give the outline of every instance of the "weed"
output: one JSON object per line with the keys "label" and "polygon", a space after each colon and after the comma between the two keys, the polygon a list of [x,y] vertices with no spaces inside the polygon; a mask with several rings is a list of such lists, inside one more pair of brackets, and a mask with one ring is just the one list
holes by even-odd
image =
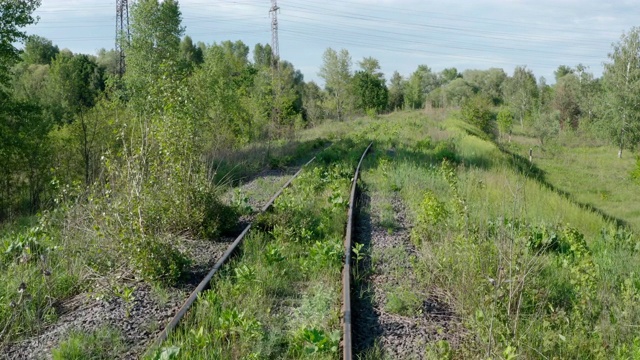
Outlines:
{"label": "weed", "polygon": [[390,313],[409,317],[416,316],[420,311],[421,301],[418,295],[413,291],[411,286],[405,286],[401,285],[386,292],[387,300],[385,304],[385,310]]}
{"label": "weed", "polygon": [[115,358],[125,349],[125,345],[119,332],[109,328],[103,328],[89,333],[78,331],[71,332],[57,347],[52,350],[52,355],[54,360],[84,360],[82,359],[109,360]]}
{"label": "weed", "polygon": [[304,329],[296,338],[297,347],[302,348],[304,353],[305,354],[310,355],[318,353],[337,353],[339,343],[341,336],[339,330],[328,335],[325,331],[317,329]]}
{"label": "weed", "polygon": [[121,299],[122,299],[125,304],[125,314],[127,318],[129,317],[134,305],[135,298],[134,294],[135,290],[135,287],[124,286],[116,288],[115,295]]}

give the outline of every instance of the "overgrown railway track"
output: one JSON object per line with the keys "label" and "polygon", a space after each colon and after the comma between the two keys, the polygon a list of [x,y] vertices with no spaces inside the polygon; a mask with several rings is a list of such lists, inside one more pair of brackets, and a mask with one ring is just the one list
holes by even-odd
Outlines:
{"label": "overgrown railway track", "polygon": [[[203,291],[209,289],[211,280],[220,269],[232,256],[251,229],[253,223],[249,223],[229,246],[221,257],[193,291],[180,308],[176,314],[167,325],[164,330],[159,333],[154,342],[154,346],[161,346],[168,336],[178,325],[196,301],[198,297]],[[269,209],[278,197],[304,169],[316,159],[315,155],[297,171],[269,200],[261,209],[259,213],[263,213]]]}
{"label": "overgrown railway track", "polygon": [[[369,143],[364,152],[360,155],[358,163],[353,176],[349,176],[350,184],[350,194],[347,206],[347,213],[346,226],[343,233],[343,245],[341,286],[339,286],[340,280],[336,281],[336,289],[342,289],[340,320],[342,331],[340,343],[344,359],[352,359],[351,322],[351,273],[352,233],[354,209],[355,205],[357,184],[360,170],[362,163],[373,143]],[[185,316],[190,313],[199,298],[204,297],[203,292],[209,288],[215,282],[214,277],[229,261],[255,225],[255,222],[248,224],[191,294],[165,328],[156,338],[153,345],[155,349],[159,349],[184,320]],[[276,201],[295,179],[317,159],[314,157],[301,167],[271,198],[261,209],[260,214],[266,214]],[[310,247],[317,246],[318,242],[309,245]],[[339,354],[337,347],[334,354]],[[261,218],[259,214],[255,219]],[[199,331],[202,333],[202,326]],[[315,251],[310,248],[310,252]]]}

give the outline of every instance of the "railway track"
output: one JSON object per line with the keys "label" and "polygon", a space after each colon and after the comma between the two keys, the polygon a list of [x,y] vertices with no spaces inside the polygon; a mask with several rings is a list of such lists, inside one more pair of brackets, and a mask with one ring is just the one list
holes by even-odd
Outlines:
{"label": "railway track", "polygon": [[[155,340],[153,346],[160,347],[170,334],[178,325],[193,305],[197,299],[199,294],[208,289],[212,278],[220,269],[232,256],[249,232],[253,223],[249,223],[229,246],[213,267],[201,281],[186,300],[176,314],[162,331],[158,335]],[[304,169],[316,159],[315,155],[297,171],[269,200],[261,209],[259,213],[263,213],[269,209],[280,195]]]}
{"label": "railway track", "polygon": [[357,185],[358,180],[362,163],[373,143],[370,143],[361,156],[352,181],[349,203],[347,226],[345,232],[345,257],[344,266],[342,274],[343,278],[342,320],[343,330],[343,360],[351,360],[353,356],[352,331],[351,300],[351,257],[353,246],[352,238],[353,224],[353,218],[356,195]]}
{"label": "railway track", "polygon": [[[373,143],[370,143],[360,157],[351,181],[347,215],[346,227],[344,232],[342,277],[342,305],[340,318],[342,330],[342,341],[340,342],[344,359],[352,359],[351,311],[351,264],[353,219],[357,185],[360,170],[362,163]],[[153,348],[159,349],[186,316],[203,292],[211,286],[212,279],[229,260],[249,233],[254,224],[250,222],[227,249],[222,256],[187,299],[172,319],[154,341]],[[278,198],[305,169],[316,160],[315,156],[305,164],[282,186],[261,209],[260,214],[264,214],[271,208]]]}

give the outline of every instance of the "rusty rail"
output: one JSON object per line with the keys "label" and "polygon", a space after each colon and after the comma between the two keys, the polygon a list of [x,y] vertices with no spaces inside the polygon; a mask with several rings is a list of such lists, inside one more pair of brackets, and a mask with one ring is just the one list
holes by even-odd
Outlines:
{"label": "rusty rail", "polygon": [[351,307],[351,270],[352,238],[353,216],[357,183],[361,166],[364,159],[373,143],[372,141],[362,154],[355,172],[351,188],[348,213],[348,219],[345,234],[345,260],[342,274],[343,276],[343,305],[342,309],[343,341],[343,360],[352,360],[353,356],[352,351],[352,330]]}

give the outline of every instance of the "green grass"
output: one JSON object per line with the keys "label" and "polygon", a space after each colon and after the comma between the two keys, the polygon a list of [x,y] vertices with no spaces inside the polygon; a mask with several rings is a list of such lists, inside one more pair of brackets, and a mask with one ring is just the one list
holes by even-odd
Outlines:
{"label": "green grass", "polygon": [[[566,147],[564,138],[559,138],[542,148],[537,147],[534,151],[534,164],[544,172],[544,180],[560,191],[566,193],[577,202],[592,206],[611,216],[624,221],[636,230],[640,231],[640,187],[631,177],[631,173],[635,166],[635,157],[626,151],[622,159],[617,159],[617,151],[616,147],[599,144],[589,145],[589,141],[579,145],[572,140]],[[524,136],[519,136],[514,138],[509,150],[513,152],[524,154],[528,149],[528,138]]]}
{"label": "green grass", "polygon": [[120,333],[116,330],[108,328],[102,328],[92,332],[73,331],[55,348],[52,351],[53,360],[108,360],[113,359],[123,352],[126,348]]}

